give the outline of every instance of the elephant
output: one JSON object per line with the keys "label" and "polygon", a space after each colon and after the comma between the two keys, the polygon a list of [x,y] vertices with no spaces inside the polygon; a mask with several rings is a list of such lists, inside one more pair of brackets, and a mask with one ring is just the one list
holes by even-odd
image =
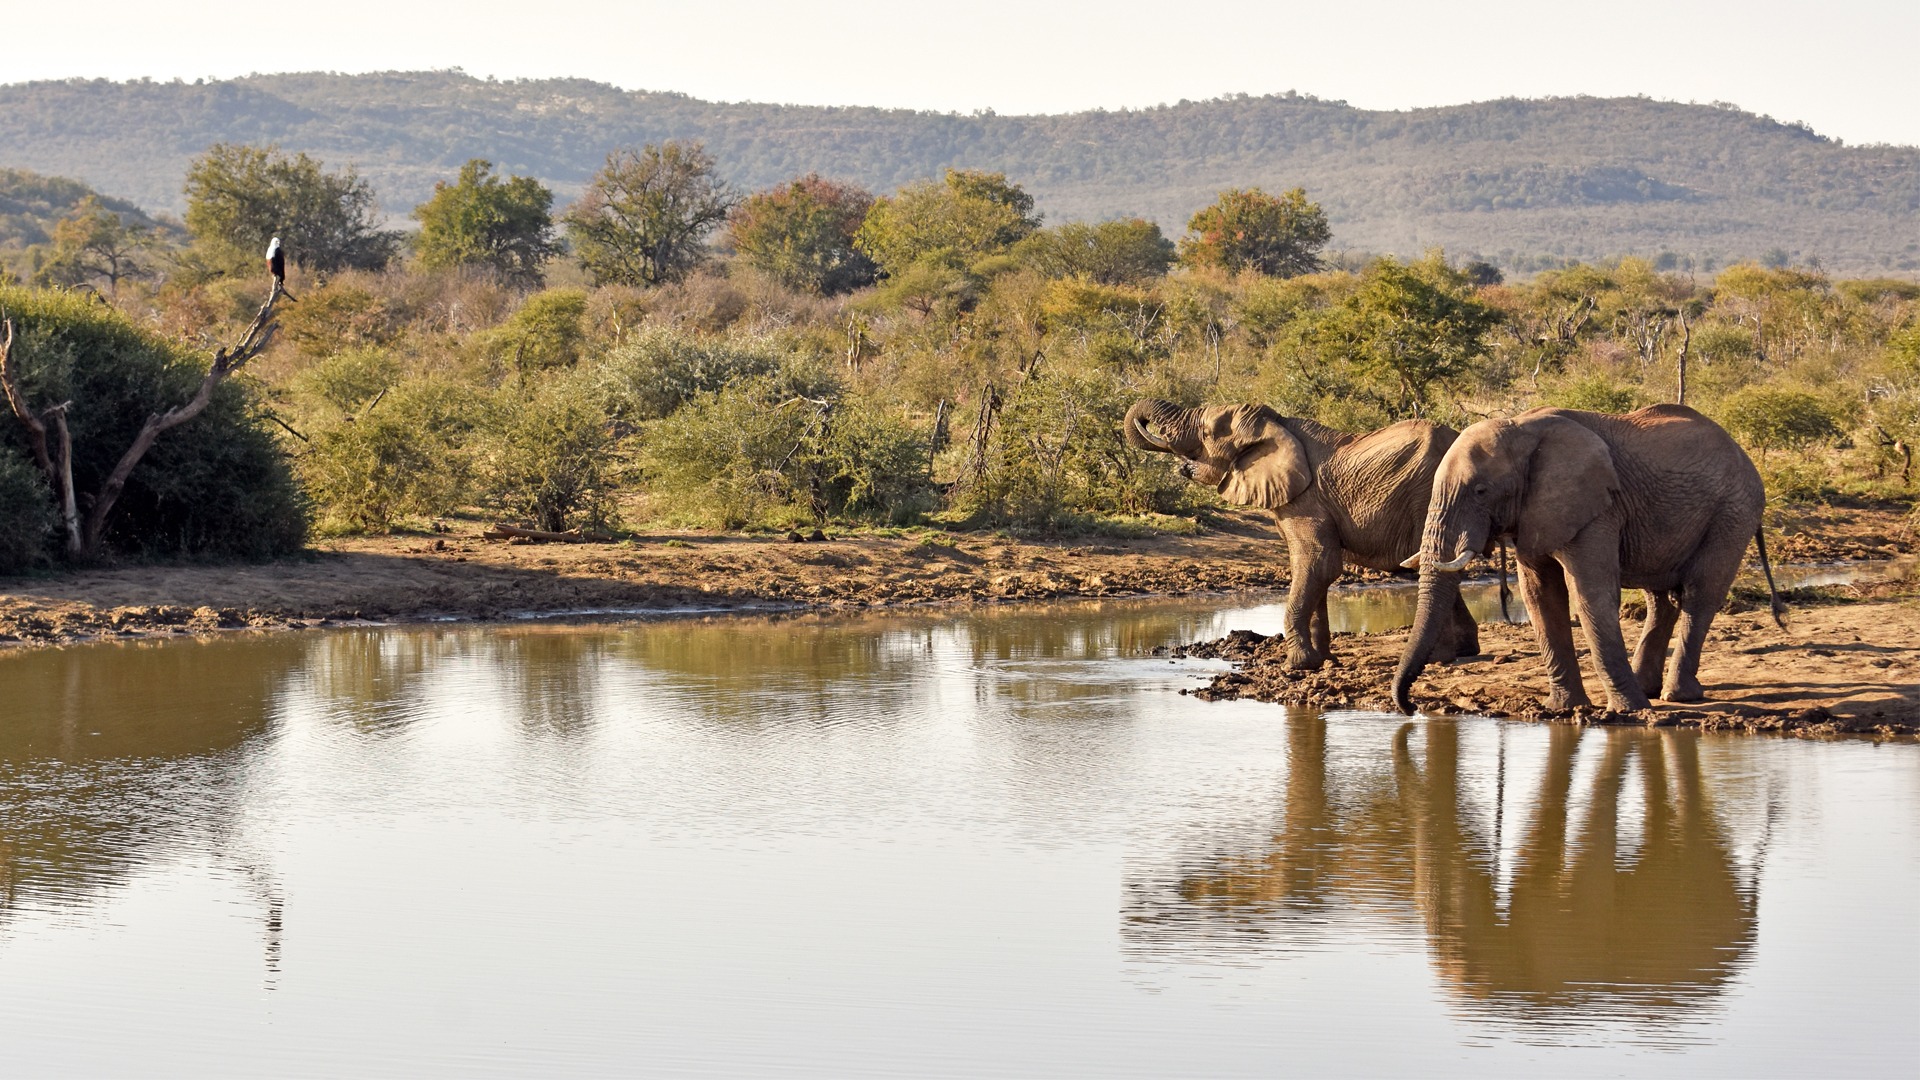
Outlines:
{"label": "elephant", "polygon": [[[1419,553],[1402,565],[1421,572],[1417,613],[1391,689],[1400,710],[1413,712],[1409,691],[1447,629],[1441,617],[1458,595],[1460,571],[1471,556],[1506,538],[1513,543],[1523,596],[1549,669],[1548,709],[1589,707],[1572,639],[1570,600],[1577,603],[1584,635],[1607,685],[1609,709],[1626,712],[1647,708],[1653,695],[1678,703],[1704,700],[1696,672],[1708,628],[1727,596],[1750,539],[1757,543],[1777,622],[1782,613],[1761,533],[1764,486],[1750,458],[1718,424],[1685,405],[1654,405],[1625,415],[1547,408],[1473,424],[1449,447],[1435,475]],[[1649,612],[1638,646],[1629,660],[1618,617],[1621,587],[1645,589]],[[1677,622],[1682,638],[1670,665],[1667,647]]]}
{"label": "elephant", "polygon": [[[1345,562],[1391,572],[1418,549],[1432,476],[1457,434],[1452,428],[1421,421],[1404,421],[1364,435],[1338,431],[1308,419],[1282,416],[1264,404],[1237,404],[1184,408],[1159,399],[1137,401],[1126,414],[1123,436],[1134,448],[1178,456],[1183,476],[1215,488],[1230,503],[1269,510],[1289,550],[1291,574],[1284,624],[1288,667],[1315,670],[1330,656],[1331,638],[1325,595]],[[1444,639],[1436,642],[1435,660],[1443,661],[1479,653],[1477,623],[1456,593]]]}

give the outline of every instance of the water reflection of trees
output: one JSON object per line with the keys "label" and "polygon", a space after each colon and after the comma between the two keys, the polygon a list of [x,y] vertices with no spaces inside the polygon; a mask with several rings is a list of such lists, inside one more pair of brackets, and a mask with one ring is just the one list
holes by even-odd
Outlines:
{"label": "water reflection of trees", "polygon": [[[1501,757],[1491,793],[1464,778],[1459,726],[1444,719],[1405,724],[1394,737],[1388,774],[1359,775],[1352,784],[1330,784],[1326,719],[1300,712],[1289,717],[1287,778],[1279,818],[1263,851],[1250,855],[1215,855],[1132,883],[1124,916],[1126,938],[1143,956],[1216,958],[1262,944],[1305,947],[1338,936],[1341,921],[1411,912],[1422,926],[1434,968],[1465,1013],[1553,1028],[1607,1018],[1670,1031],[1714,1004],[1751,953],[1757,927],[1757,875],[1740,871],[1701,766],[1699,733],[1556,727],[1547,732],[1544,768],[1512,771]],[[1499,833],[1519,820],[1517,840]]]}
{"label": "water reflection of trees", "polygon": [[280,684],[303,659],[306,643],[288,636],[262,639],[160,642],[36,651],[0,658],[0,693],[7,701],[5,722],[0,724],[0,915],[24,903],[71,902],[112,886],[183,835],[230,833],[244,782],[244,748],[266,730]]}

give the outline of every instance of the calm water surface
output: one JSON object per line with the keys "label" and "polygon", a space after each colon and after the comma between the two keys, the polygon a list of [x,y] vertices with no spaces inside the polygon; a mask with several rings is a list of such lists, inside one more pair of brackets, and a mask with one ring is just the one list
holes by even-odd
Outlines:
{"label": "calm water surface", "polygon": [[[1242,628],[1277,632],[1280,610],[1215,599],[865,619],[750,618],[629,625],[383,629],[77,648],[0,657],[0,1047],[5,1075],[643,1074],[648,1075],[1911,1075],[1920,1045],[1920,747],[1287,711],[1258,703],[1202,703],[1175,693],[1218,665],[1148,659],[1147,649]],[[1336,616],[1345,627],[1384,618],[1374,598]]]}

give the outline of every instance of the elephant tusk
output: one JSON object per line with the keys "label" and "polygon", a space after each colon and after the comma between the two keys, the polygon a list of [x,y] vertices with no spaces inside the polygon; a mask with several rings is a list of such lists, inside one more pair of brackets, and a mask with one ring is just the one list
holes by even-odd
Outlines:
{"label": "elephant tusk", "polygon": [[1143,418],[1136,418],[1133,422],[1133,428],[1138,437],[1149,446],[1165,452],[1173,452],[1173,448],[1169,442],[1155,436],[1148,427],[1147,421]]}
{"label": "elephant tusk", "polygon": [[1448,572],[1459,571],[1465,567],[1472,557],[1472,552],[1464,552],[1456,558],[1445,562],[1434,564],[1433,568],[1437,571]]}
{"label": "elephant tusk", "polygon": [[1421,557],[1417,552],[1413,555],[1400,563],[1401,567],[1415,571],[1421,567]]}

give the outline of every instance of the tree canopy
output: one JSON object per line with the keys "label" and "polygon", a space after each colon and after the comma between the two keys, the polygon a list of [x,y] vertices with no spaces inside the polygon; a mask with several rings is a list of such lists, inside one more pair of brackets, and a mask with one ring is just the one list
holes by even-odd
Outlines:
{"label": "tree canopy", "polygon": [[810,175],[755,194],[742,201],[729,217],[729,237],[735,251],[751,265],[791,288],[823,294],[843,293],[873,282],[876,270],[873,261],[853,243],[875,199],[866,189]]}
{"label": "tree canopy", "polygon": [[504,180],[493,174],[493,163],[477,158],[466,162],[454,183],[438,182],[433,197],[413,210],[412,215],[422,226],[413,244],[423,267],[431,269],[467,265],[490,267],[520,286],[537,286],[542,280],[542,265],[561,251],[551,213],[553,193],[533,177],[513,176]]}
{"label": "tree canopy", "polygon": [[71,286],[98,279],[107,282],[109,294],[117,294],[120,281],[147,273],[146,259],[156,239],[149,225],[107,208],[96,195],[88,195],[74,211],[54,225],[51,236],[51,249],[39,272],[40,279],[52,284]]}
{"label": "tree canopy", "polygon": [[1016,253],[1022,262],[1050,277],[1080,276],[1103,285],[1120,285],[1140,282],[1164,275],[1175,257],[1175,245],[1165,237],[1157,224],[1137,217],[1090,224],[1071,222],[1036,232],[1019,243]]}
{"label": "tree canopy", "polygon": [[379,211],[372,187],[350,166],[343,172],[326,172],[322,162],[303,153],[289,155],[276,148],[219,142],[191,164],[185,184],[188,206],[185,221],[197,247],[222,269],[232,270],[251,265],[261,257],[271,237],[281,236],[291,263],[319,273],[385,267],[397,250],[400,234],[378,228]]}
{"label": "tree canopy", "polygon": [[576,256],[597,284],[657,285],[680,279],[705,259],[704,238],[726,219],[737,200],[730,187],[716,175],[715,162],[700,143],[670,140],[636,150],[615,151],[564,217]]}
{"label": "tree canopy", "polygon": [[1320,253],[1333,235],[1322,207],[1308,200],[1304,190],[1296,187],[1276,197],[1256,188],[1223,191],[1216,202],[1194,214],[1182,244],[1182,256],[1190,265],[1219,267],[1230,272],[1249,270],[1272,276],[1290,277],[1313,272],[1321,268]]}
{"label": "tree canopy", "polygon": [[970,263],[984,256],[1002,254],[1040,227],[1032,196],[1001,173],[948,168],[942,181],[926,181],[906,186],[893,197],[876,200],[856,238],[856,245],[876,262],[883,273],[895,276],[922,259],[935,258]]}

